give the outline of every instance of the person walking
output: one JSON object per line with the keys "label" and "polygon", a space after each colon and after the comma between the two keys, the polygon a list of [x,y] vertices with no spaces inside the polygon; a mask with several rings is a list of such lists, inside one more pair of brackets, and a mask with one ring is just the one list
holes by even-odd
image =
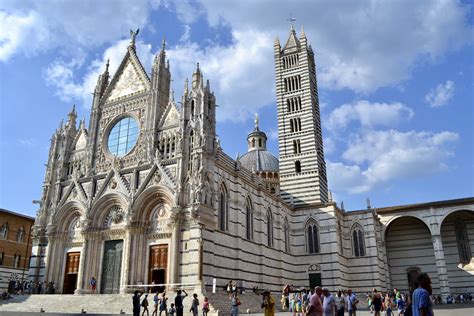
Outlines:
{"label": "person walking", "polygon": [[262,304],[264,308],[264,316],[274,316],[275,312],[275,301],[272,296],[270,292],[270,291],[267,290],[262,293],[263,297],[263,302]]}
{"label": "person walking", "polygon": [[168,297],[167,299],[166,294],[167,293],[163,292],[161,300],[159,302],[159,316],[163,315],[162,314],[162,312],[164,312],[165,316],[167,316],[168,311],[167,310],[167,303]]}
{"label": "person walking", "polygon": [[149,316],[149,312],[148,307],[149,304],[148,299],[148,294],[145,294],[145,295],[141,303],[141,305],[143,308],[142,316],[145,314],[146,311],[147,315],[148,316]]}
{"label": "person walking", "polygon": [[352,291],[352,289],[348,289],[347,292],[347,304],[348,308],[349,316],[356,316],[357,306],[357,305],[359,302],[359,301],[356,296]]}
{"label": "person walking", "polygon": [[198,297],[196,293],[194,293],[193,296],[192,304],[190,310],[193,314],[193,316],[198,316],[198,313],[199,301],[197,297]]}
{"label": "person walking", "polygon": [[[188,295],[184,289],[182,290],[177,290],[177,296],[176,294],[174,305],[175,305],[176,313],[177,316],[183,316],[183,307],[184,309],[183,303],[183,299],[188,296]],[[181,294],[184,293],[184,295]]]}
{"label": "person walking", "polygon": [[143,293],[137,290],[133,293],[135,294],[132,296],[133,316],[139,316],[140,314],[140,298]]}
{"label": "person walking", "polygon": [[328,288],[324,287],[322,290],[323,294],[323,301],[322,305],[323,309],[323,316],[334,316],[335,314],[335,302],[334,298],[330,293]]}
{"label": "person walking", "polygon": [[341,290],[338,290],[338,291],[334,299],[335,300],[336,310],[336,315],[339,316],[344,316],[344,313],[346,309],[346,301],[343,295]]}
{"label": "person walking", "polygon": [[231,299],[231,310],[230,312],[231,316],[238,316],[239,312],[239,311],[238,307],[241,303],[238,297],[237,292],[234,292]]}
{"label": "person walking", "polygon": [[430,296],[432,293],[431,280],[427,273],[423,273],[418,275],[417,279],[418,287],[413,293],[412,300],[412,316],[433,316],[432,301],[431,303]]}
{"label": "person walking", "polygon": [[97,281],[95,277],[93,276],[92,276],[90,281],[91,293],[94,294],[96,293],[96,289]]}
{"label": "person walking", "polygon": [[153,316],[157,316],[158,312],[158,308],[161,300],[160,301],[159,294],[156,290],[154,297],[153,296],[154,309],[152,315]]}
{"label": "person walking", "polygon": [[374,316],[381,316],[381,312],[383,304],[382,303],[382,297],[380,293],[378,292],[376,288],[373,288],[372,303],[374,314]]}
{"label": "person walking", "polygon": [[320,298],[322,293],[322,288],[319,286],[317,286],[313,295],[312,294],[309,301],[309,305],[307,315],[310,316],[322,316],[323,312],[322,303]]}
{"label": "person walking", "polygon": [[207,316],[207,315],[209,311],[209,301],[207,297],[204,297],[202,308],[202,312],[203,316]]}

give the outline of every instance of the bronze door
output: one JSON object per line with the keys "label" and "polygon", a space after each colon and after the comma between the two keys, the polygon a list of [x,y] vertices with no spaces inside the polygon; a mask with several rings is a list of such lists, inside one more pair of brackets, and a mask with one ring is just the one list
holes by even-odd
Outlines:
{"label": "bronze door", "polygon": [[102,270],[101,289],[101,293],[106,294],[115,294],[120,292],[121,269],[122,257],[123,244],[123,240],[114,240],[110,241],[106,241],[104,247],[104,252]]}
{"label": "bronze door", "polygon": [[66,262],[66,268],[65,273],[63,290],[63,294],[74,294],[77,284],[77,276],[79,267],[80,257],[80,252],[73,252],[67,253]]}

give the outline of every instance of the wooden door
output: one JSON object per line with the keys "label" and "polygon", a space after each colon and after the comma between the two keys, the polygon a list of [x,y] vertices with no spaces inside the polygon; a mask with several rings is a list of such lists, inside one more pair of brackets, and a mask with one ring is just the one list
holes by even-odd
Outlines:
{"label": "wooden door", "polygon": [[71,252],[67,253],[66,262],[66,267],[64,280],[63,293],[66,294],[74,294],[77,284],[77,276],[79,268],[80,256],[80,252]]}
{"label": "wooden door", "polygon": [[[162,244],[160,245],[154,245],[150,246],[149,274],[149,284],[166,284],[166,278],[168,255],[168,244]],[[165,290],[161,287],[152,289],[153,292]]]}

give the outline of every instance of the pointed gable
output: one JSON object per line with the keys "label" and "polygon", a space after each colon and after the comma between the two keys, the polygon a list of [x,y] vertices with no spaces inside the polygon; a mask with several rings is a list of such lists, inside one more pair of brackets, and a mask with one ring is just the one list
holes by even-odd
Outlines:
{"label": "pointed gable", "polygon": [[150,81],[133,48],[129,46],[128,50],[109,86],[104,97],[107,103],[109,102],[126,97],[139,93],[147,91],[150,87]]}
{"label": "pointed gable", "polygon": [[291,29],[289,38],[288,39],[285,45],[284,50],[292,49],[296,49],[299,48],[300,44],[300,43],[296,35],[296,31],[295,33],[294,29]]}
{"label": "pointed gable", "polygon": [[160,123],[160,127],[165,127],[177,125],[179,124],[179,113],[176,107],[173,103],[170,102],[162,118]]}

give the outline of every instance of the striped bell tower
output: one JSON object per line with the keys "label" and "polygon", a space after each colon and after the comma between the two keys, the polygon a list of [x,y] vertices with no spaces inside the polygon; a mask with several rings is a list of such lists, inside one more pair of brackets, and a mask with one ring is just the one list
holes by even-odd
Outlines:
{"label": "striped bell tower", "polygon": [[311,204],[320,204],[328,202],[328,191],[326,169],[324,155],[317,86],[315,61],[313,52],[302,29],[299,39],[292,25],[290,35],[283,49],[277,37],[274,46],[278,123],[280,180],[280,188],[282,199],[295,206],[305,206]]}

